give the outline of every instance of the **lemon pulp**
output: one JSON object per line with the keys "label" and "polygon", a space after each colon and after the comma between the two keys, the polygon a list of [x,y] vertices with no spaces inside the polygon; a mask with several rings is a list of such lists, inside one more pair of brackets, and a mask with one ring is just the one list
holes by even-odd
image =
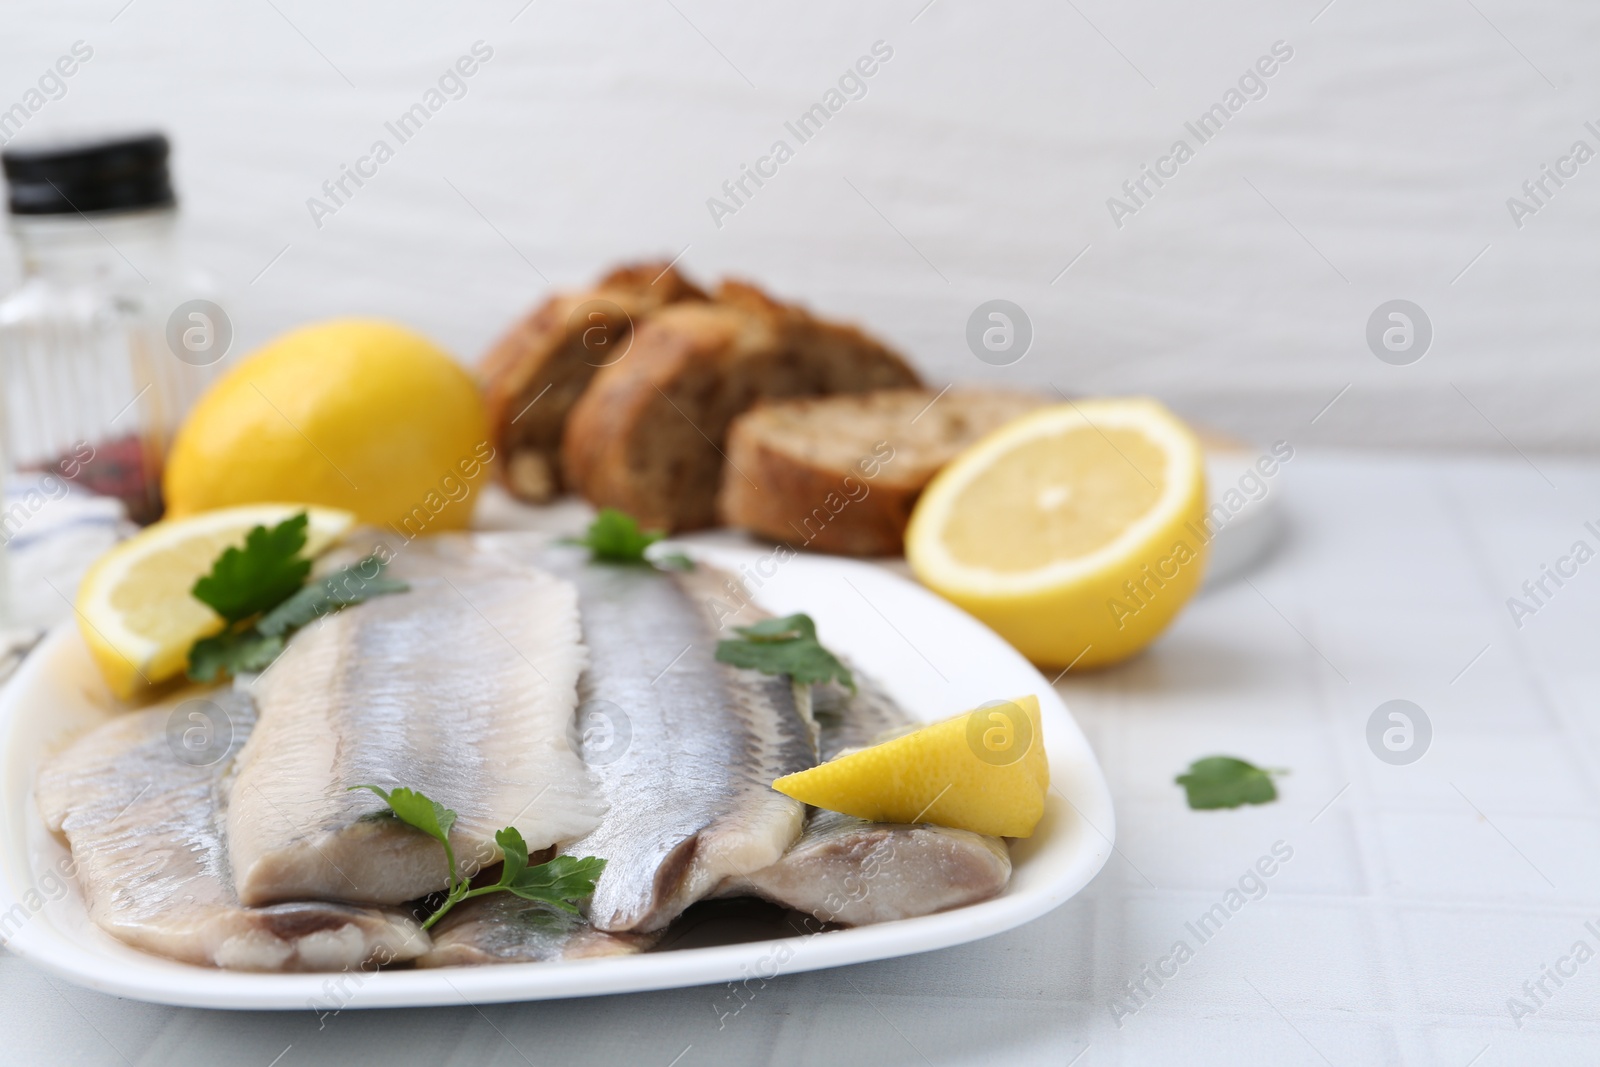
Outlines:
{"label": "lemon pulp", "polygon": [[1199,586],[1208,552],[1203,454],[1194,434],[1159,403],[1142,397],[1081,401],[1028,413],[979,441],[936,475],[917,503],[906,536],[908,562],[920,580],[989,625],[1036,663],[1058,667],[1107,665],[1133,655],[1156,638]]}
{"label": "lemon pulp", "polygon": [[1165,479],[1165,456],[1138,432],[1112,428],[1103,434],[1088,426],[1034,439],[999,457],[983,474],[959,491],[944,538],[952,556],[969,565],[1014,572],[1033,571],[1058,559],[1082,557],[1110,543],[1156,503]]}

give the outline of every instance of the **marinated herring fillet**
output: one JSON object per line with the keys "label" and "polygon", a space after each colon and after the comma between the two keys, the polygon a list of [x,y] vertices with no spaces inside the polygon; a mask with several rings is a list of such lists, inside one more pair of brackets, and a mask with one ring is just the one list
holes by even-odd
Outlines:
{"label": "marinated herring fillet", "polygon": [[716,895],[721,896],[756,895],[827,922],[854,926],[920,916],[996,897],[1009,881],[1012,863],[1003,840],[958,829],[934,826],[874,823],[839,813],[818,810],[809,819],[800,838],[777,863],[745,877],[734,877]]}
{"label": "marinated herring fillet", "polygon": [[[861,925],[923,915],[988,899],[1002,892],[1012,872],[1009,851],[1001,839],[958,829],[935,826],[876,823],[835,812],[814,810],[800,838],[776,863],[745,876],[735,876],[718,889],[717,896],[755,895],[809,914],[825,922]],[[909,729],[913,722],[877,683],[852,666],[859,691],[853,695],[832,683],[813,688],[813,711],[820,728],[821,756],[826,760]]]}
{"label": "marinated herring fillet", "polygon": [[607,933],[596,929],[581,917],[509,894],[498,894],[466,901],[451,912],[432,931],[433,947],[415,962],[420,967],[573,960],[637,954],[653,946],[659,934],[633,933]]}
{"label": "marinated herring fillet", "polygon": [[719,634],[710,602],[726,598],[726,574],[703,565],[685,573],[668,573],[643,564],[587,563],[575,550],[550,548],[539,557],[578,585],[589,665],[580,684],[579,727],[585,727],[582,748],[610,808],[596,830],[560,849],[568,855],[604,857],[608,864],[586,909],[593,926],[610,932],[658,930],[732,874],[760,869],[776,861],[800,833],[804,806],[770,789],[772,779],[816,763],[808,703],[785,678],[731,667],[713,659]]}
{"label": "marinated herring fillet", "polygon": [[45,765],[36,786],[37,801],[48,828],[68,839],[90,918],[104,931],[133,947],[187,963],[255,971],[333,971],[413,959],[428,948],[429,938],[411,917],[399,911],[311,901],[252,908],[242,906],[233,888],[222,828],[228,778],[233,758],[252,730],[254,711],[246,696],[225,690],[202,698],[224,714],[206,716],[212,729],[232,731],[212,738],[228,748],[208,765],[195,765],[180,758],[183,747],[168,724],[178,715],[178,737],[191,723],[182,699],[112,719]]}
{"label": "marinated herring fillet", "polygon": [[458,813],[450,839],[459,862],[468,871],[499,862],[495,831],[515,825],[533,852],[576,838],[596,827],[604,806],[593,779],[567,741],[584,657],[574,586],[536,567],[486,552],[473,535],[446,535],[413,541],[402,548],[387,572],[410,583],[410,591],[349,607],[298,633],[273,665],[246,685],[258,704],[260,723],[241,755],[227,826],[240,898],[251,905],[308,897],[394,905],[447,887],[445,851],[436,842],[389,816],[383,800],[366,791],[349,792],[356,784],[414,788]]}

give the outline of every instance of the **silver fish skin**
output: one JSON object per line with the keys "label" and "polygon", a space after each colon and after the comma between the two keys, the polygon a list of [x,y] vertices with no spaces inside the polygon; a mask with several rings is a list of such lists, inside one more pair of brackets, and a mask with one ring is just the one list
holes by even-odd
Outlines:
{"label": "silver fish skin", "polygon": [[[941,826],[874,823],[836,812],[814,810],[800,838],[779,861],[759,871],[729,879],[717,892],[718,896],[755,895],[811,915],[824,922],[855,926],[918,916],[982,901],[998,895],[1008,883],[1012,868],[1008,849],[1001,839]],[[851,667],[858,689],[855,695],[832,683],[815,687],[813,705],[820,732],[820,749],[825,760],[913,729],[913,722],[876,681]]]}
{"label": "silver fish skin", "polygon": [[714,661],[717,640],[732,634],[719,631],[716,603],[726,602],[728,574],[703,564],[683,573],[668,573],[647,565],[590,563],[580,551],[551,547],[538,558],[578,586],[590,664],[580,684],[579,722],[585,759],[601,783],[609,809],[597,830],[560,848],[565,855],[605,857],[608,864],[585,911],[594,927],[611,932],[658,930],[732,874],[760,869],[776,861],[798,836],[804,819],[804,805],[771,789],[774,778],[815,765],[815,751],[808,702],[785,677],[734,668]]}
{"label": "silver fish skin", "polygon": [[494,832],[515,825],[532,851],[578,838],[597,826],[605,803],[568,738],[584,656],[575,587],[543,570],[484,550],[474,535],[444,535],[411,541],[399,550],[387,573],[410,582],[410,591],[376,598],[326,617],[296,634],[274,664],[245,685],[257,703],[261,722],[240,757],[227,828],[240,897],[249,905],[303,897],[395,905],[447,887],[447,863],[440,844],[389,816],[380,797],[348,787],[361,784],[415,789],[458,813],[450,841],[467,874],[501,860]]}
{"label": "silver fish skin", "polygon": [[660,938],[658,933],[607,933],[594,928],[581,917],[504,892],[460,903],[432,929],[433,948],[415,961],[422,968],[503,963],[542,963],[630,955],[646,951]]}
{"label": "silver fish skin", "polygon": [[718,890],[717,896],[755,895],[815,917],[823,922],[857,926],[919,916],[991,899],[1005,889],[1011,873],[1011,860],[1003,840],[966,831],[938,826],[873,823],[835,812],[817,811],[811,816],[801,837],[777,863],[747,876],[734,878]]}
{"label": "silver fish skin", "polygon": [[[35,790],[39,807],[49,829],[66,837],[91,919],[102,929],[132,947],[191,964],[251,971],[337,971],[411,960],[429,948],[429,939],[412,917],[398,911],[320,902],[288,902],[261,908],[243,907],[234,892],[222,826],[231,763],[254,724],[254,709],[243,694],[225,691],[186,695],[150,709],[119,716],[85,736],[42,768]],[[227,717],[215,725],[232,731],[231,743],[205,766],[182,760],[172,721],[178,715],[178,731],[187,728],[186,705],[201,698]]]}
{"label": "silver fish skin", "polygon": [[822,761],[831,760],[849,751],[869,746],[913,730],[918,726],[879,682],[845,659],[857,687],[854,693],[835,682],[812,686],[812,710],[819,729],[819,756]]}

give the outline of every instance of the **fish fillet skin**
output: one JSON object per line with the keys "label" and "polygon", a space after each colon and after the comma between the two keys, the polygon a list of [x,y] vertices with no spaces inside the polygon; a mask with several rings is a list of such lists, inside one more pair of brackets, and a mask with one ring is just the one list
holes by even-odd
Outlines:
{"label": "fish fillet skin", "polygon": [[501,859],[493,834],[514,825],[534,852],[581,836],[595,827],[605,807],[595,782],[568,739],[584,655],[574,586],[544,570],[485,551],[473,535],[441,535],[403,545],[387,570],[412,588],[344,609],[300,631],[270,668],[245,684],[259,707],[260,724],[241,754],[227,827],[240,898],[253,905],[306,897],[394,905],[446,888],[449,871],[439,843],[391,817],[380,797],[348,786],[410,787],[458,813],[451,841],[461,868],[468,875]]}
{"label": "fish fillet skin", "polygon": [[[978,902],[998,895],[1008,883],[1012,869],[1008,850],[1002,839],[939,826],[876,823],[835,812],[814,810],[799,840],[776,863],[750,874],[729,879],[717,892],[718,896],[755,895],[809,914],[824,922],[855,926],[918,916]],[[856,668],[851,668],[859,690],[854,695],[832,683],[815,687],[813,709],[820,727],[820,752],[825,760],[906,731],[914,724],[879,684]]]}
{"label": "fish fillet skin", "polygon": [[834,812],[817,811],[809,818],[802,836],[778,862],[744,877],[734,877],[718,890],[717,896],[755,895],[831,923],[855,926],[919,916],[983,901],[999,894],[1010,880],[1011,860],[1003,840],[962,830],[935,826],[874,823]]}
{"label": "fish fillet skin", "polygon": [[660,938],[658,933],[607,933],[596,929],[581,917],[505,893],[474,899],[458,905],[432,929],[433,947],[415,961],[419,968],[502,963],[537,963],[631,955],[646,951]]}
{"label": "fish fillet skin", "polygon": [[230,765],[254,723],[254,710],[245,695],[224,690],[199,696],[224,712],[232,732],[231,744],[208,766],[196,766],[177,758],[171,721],[178,715],[178,735],[188,722],[184,706],[193,696],[118,717],[93,731],[43,767],[36,785],[36,798],[48,828],[66,837],[91,919],[104,931],[133,947],[186,963],[252,971],[334,971],[411,960],[429,948],[429,939],[414,919],[399,911],[320,902],[288,902],[262,908],[242,907],[232,886],[222,826]]}
{"label": "fish fillet skin", "polygon": [[[657,931],[733,873],[760,869],[776,861],[801,832],[804,805],[771,789],[773,779],[816,764],[808,696],[798,695],[788,678],[723,665],[714,660],[717,641],[732,634],[718,629],[717,602],[726,603],[728,574],[702,564],[684,573],[668,573],[644,564],[590,563],[577,551],[552,546],[537,557],[578,586],[589,662],[580,684],[581,749],[601,785],[609,809],[598,827],[584,838],[560,847],[565,855],[603,857],[608,863],[585,912],[593,926],[608,932]],[[588,727],[597,720],[607,728],[604,736]]]}
{"label": "fish fillet skin", "polygon": [[812,710],[819,729],[819,754],[822,761],[832,760],[847,752],[872,745],[913,730],[918,725],[876,680],[845,659],[857,687],[855,693],[833,682],[812,686]]}

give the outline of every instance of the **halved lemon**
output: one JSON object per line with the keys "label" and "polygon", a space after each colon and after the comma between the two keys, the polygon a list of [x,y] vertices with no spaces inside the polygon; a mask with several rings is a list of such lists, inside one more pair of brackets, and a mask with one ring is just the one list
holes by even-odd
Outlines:
{"label": "halved lemon", "polygon": [[1042,816],[1049,783],[1049,767],[1042,740],[1039,701],[1032,695],[1012,700],[1001,700],[774,781],[773,789],[809,804],[876,822],[929,823],[997,836],[1030,837]]}
{"label": "halved lemon", "polygon": [[306,556],[317,554],[344,535],[357,521],[352,512],[290,504],[258,504],[206,512],[189,517],[158,522],[110,550],[92,566],[79,587],[75,609],[81,633],[114,694],[126,700],[186,670],[188,649],[198,639],[220,630],[224,621],[191,593],[191,588],[228,546],[242,546],[250,530],[257,525],[271,527],[304,510],[308,513]]}
{"label": "halved lemon", "polygon": [[1144,397],[1076,401],[1026,414],[977,443],[937,474],[917,503],[906,536],[908,562],[921,581],[992,627],[1034,662],[1057,667],[1103,665],[1123,660],[1152,642],[1201,584],[1211,534],[1206,527],[1204,457],[1196,435],[1160,403]]}

